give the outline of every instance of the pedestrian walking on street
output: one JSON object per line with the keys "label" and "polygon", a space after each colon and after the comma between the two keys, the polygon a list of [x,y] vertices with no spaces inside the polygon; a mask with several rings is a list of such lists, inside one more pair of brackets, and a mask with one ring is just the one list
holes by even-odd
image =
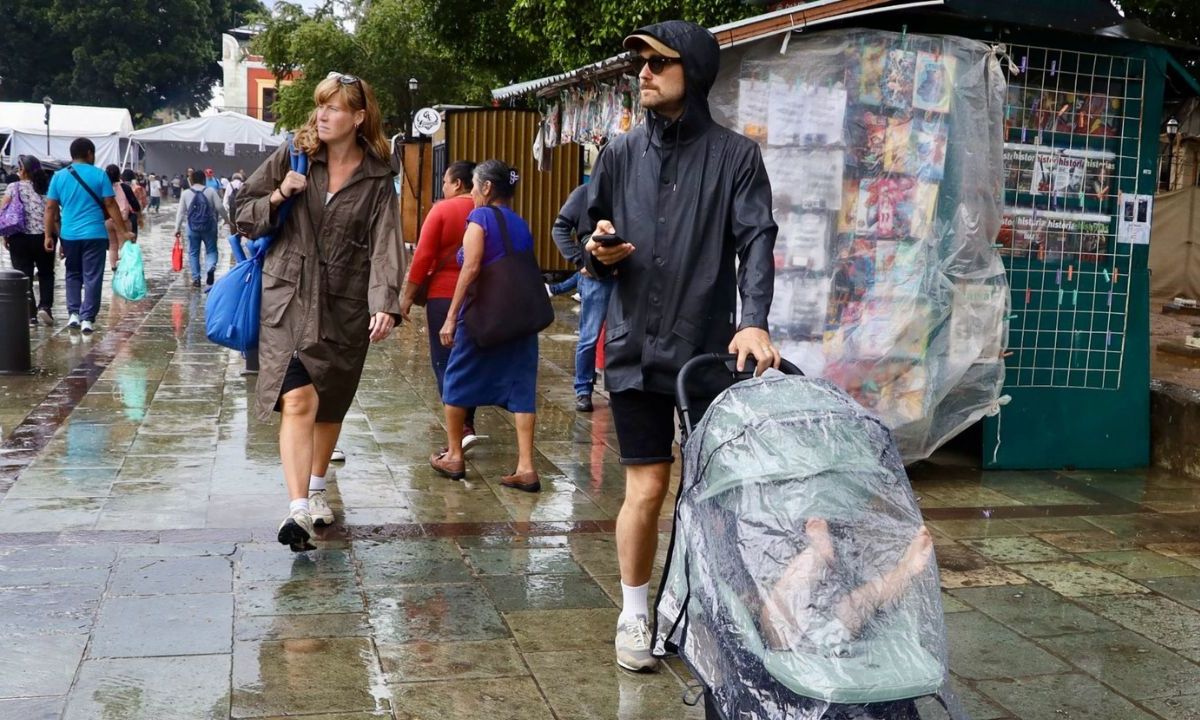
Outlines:
{"label": "pedestrian walking on street", "polygon": [[[120,177],[120,168],[114,164],[109,164],[105,169],[107,179],[112,185],[113,195],[126,226],[136,239],[137,235],[136,224],[130,220],[134,212],[132,204],[134,198],[131,188],[127,191],[122,185]],[[109,243],[109,250],[108,254],[110,267],[114,272],[117,267],[120,247],[122,241],[119,232],[119,228],[109,219],[106,226]]]}
{"label": "pedestrian walking on street", "polygon": [[178,175],[172,178],[171,183],[173,197],[175,201],[179,201],[181,197],[181,187],[183,183],[180,176]]}
{"label": "pedestrian walking on street", "polygon": [[211,288],[214,282],[218,256],[217,238],[220,218],[230,225],[230,218],[216,191],[205,186],[203,172],[193,171],[191,178],[191,187],[185,191],[178,206],[175,227],[175,238],[182,238],[182,230],[185,220],[187,225],[189,264],[192,280],[192,287],[199,288],[201,283],[200,249],[203,244],[205,251],[205,276],[206,288]]}
{"label": "pedestrian walking on street", "polygon": [[44,247],[53,252],[56,237],[62,239],[60,253],[65,259],[66,302],[69,315],[68,328],[81,330],[86,336],[92,333],[98,312],[103,284],[105,256],[110,244],[106,222],[111,222],[118,240],[133,240],[133,234],[129,229],[114,196],[113,185],[104,171],[95,166],[95,145],[88,138],[77,138],[70,146],[72,163],[52,177],[46,197]]}
{"label": "pedestrian walking on street", "polygon": [[[447,317],[460,274],[457,252],[461,249],[469,215],[476,208],[471,195],[475,162],[457,161],[447,168],[443,177],[443,199],[431,208],[421,228],[421,234],[411,264],[400,311],[406,320],[420,290],[426,294],[426,314],[431,362],[440,396],[444,396],[444,377],[451,350],[440,342],[439,335]],[[462,443],[464,451],[478,441],[475,429],[475,407],[466,407]]]}
{"label": "pedestrian walking on street", "polygon": [[[596,375],[596,346],[614,287],[614,281],[611,277],[596,278],[584,267],[585,257],[583,247],[591,233],[591,221],[587,212],[587,184],[578,186],[568,197],[552,226],[552,236],[561,254],[577,268],[577,290],[581,299],[578,342],[576,347],[574,390],[576,398],[575,408],[577,412],[589,413],[593,411],[593,394]],[[552,294],[558,288],[551,287]]]}
{"label": "pedestrian walking on street", "polygon": [[[708,30],[686,21],[669,21],[640,29],[623,41],[626,48],[638,52],[640,101],[647,112],[644,125],[614,139],[598,160],[588,187],[588,211],[595,224],[594,236],[586,243],[585,267],[597,278],[615,277],[616,289],[608,308],[605,379],[626,477],[625,497],[617,521],[616,536],[623,600],[615,638],[617,663],[626,670],[652,671],[658,664],[650,649],[648,590],[656,551],[659,514],[668,491],[673,456],[675,383],[681,367],[694,356],[714,352],[737,353],[739,370],[753,354],[759,373],[780,362],[766,330],[774,280],[773,249],[778,228],[772,218],[772,193],[758,146],[749,139],[716,123],[710,115],[707,96],[719,70],[719,44]],[[716,375],[708,379],[707,398],[691,409],[698,418],[723,386]],[[597,236],[617,236],[622,242],[600,244]]]}
{"label": "pedestrian walking on street", "polygon": [[134,193],[140,207],[138,213],[138,221],[139,227],[144,226],[145,220],[145,215],[149,208],[149,196],[147,188],[148,184],[144,177],[135,174],[132,170],[127,168],[122,173],[122,179],[128,184],[132,186]]}
{"label": "pedestrian walking on street", "polygon": [[370,343],[384,340],[400,318],[401,287],[406,263],[387,138],[383,134],[379,107],[368,83],[352,75],[332,73],[314,89],[315,108],[295,137],[295,146],[310,157],[308,176],[289,170],[288,145],[282,146],[252,174],[238,194],[237,228],[243,236],[258,237],[273,231],[278,207],[295,195],[295,205],[273,241],[264,263],[256,413],[265,422],[275,410],[282,414],[279,441],[281,459],[291,502],[277,539],[295,551],[311,550],[315,524],[331,524],[335,518],[326,498],[325,475],[345,417],[355,396]]}
{"label": "pedestrian walking on street", "polygon": [[149,177],[149,208],[156,216],[160,210],[163,187],[161,178],[152,173]]}
{"label": "pedestrian walking on street", "polygon": [[222,185],[218,178],[215,176],[214,172],[210,167],[204,171],[205,179],[205,185],[217,192],[219,197],[222,191]]}
{"label": "pedestrian walking on street", "polygon": [[[130,168],[122,172],[115,164],[111,164],[106,167],[106,173],[109,179],[113,184],[114,194],[135,240],[138,236],[139,224],[139,216],[143,207],[132,182],[136,176]],[[115,242],[115,231],[110,230],[110,240]],[[115,259],[112,267],[115,269]]]}
{"label": "pedestrian walking on street", "polygon": [[[54,292],[55,268],[54,247],[45,247],[45,196],[49,188],[49,177],[35,156],[23,155],[18,158],[18,181],[7,185],[4,196],[0,201],[0,212],[18,196],[24,210],[24,232],[5,238],[4,243],[9,252],[13,267],[30,278],[30,324],[52,326],[54,322],[52,311]],[[38,301],[34,301],[32,286],[35,268],[38,282]]]}
{"label": "pedestrian walking on street", "polygon": [[[231,218],[236,218],[237,206],[237,197],[244,184],[245,178],[241,173],[235,173],[229,183],[229,187],[224,194],[223,201],[227,215]],[[231,225],[231,233],[236,231]]]}
{"label": "pedestrian walking on street", "polygon": [[[465,462],[463,454],[463,429],[469,408],[483,406],[502,407],[515,414],[518,440],[518,458],[514,474],[501,477],[501,485],[529,492],[540,491],[540,481],[533,464],[538,358],[538,338],[536,333],[485,348],[478,346],[463,319],[462,313],[468,292],[484,267],[505,257],[507,245],[514,253],[529,252],[533,249],[532,235],[525,220],[509,207],[519,178],[515,170],[502,161],[489,159],[475,167],[471,193],[474,209],[468,214],[468,223],[458,256],[461,269],[455,290],[439,335],[440,343],[450,350],[442,390],[447,432],[447,449],[433,454],[430,459],[432,467],[442,475],[455,479],[465,478]],[[489,308],[494,312],[521,313],[529,310],[521,307]]]}

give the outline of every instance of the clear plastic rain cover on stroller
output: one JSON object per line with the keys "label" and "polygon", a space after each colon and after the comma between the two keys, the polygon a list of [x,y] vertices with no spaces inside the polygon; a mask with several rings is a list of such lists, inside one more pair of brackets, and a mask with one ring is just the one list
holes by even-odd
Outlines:
{"label": "clear plastic rain cover on stroller", "polygon": [[820,718],[919,718],[914,699],[930,695],[938,717],[966,718],[949,692],[946,642],[937,568],[930,540],[889,429],[842,390],[825,380],[773,374],[737,384],[718,397],[685,443],[683,472],[667,569],[657,607],[656,654],[676,647],[726,720],[816,720]]}

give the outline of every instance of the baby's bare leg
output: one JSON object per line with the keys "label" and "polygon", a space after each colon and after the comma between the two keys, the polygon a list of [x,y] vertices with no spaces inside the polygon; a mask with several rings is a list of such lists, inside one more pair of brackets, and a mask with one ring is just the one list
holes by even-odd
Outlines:
{"label": "baby's bare leg", "polygon": [[835,614],[852,636],[857,637],[865,625],[880,609],[895,603],[906,593],[913,579],[925,571],[932,554],[932,540],[928,530],[923,525],[914,536],[896,567],[883,575],[873,579],[856,589],[840,601],[835,608]]}

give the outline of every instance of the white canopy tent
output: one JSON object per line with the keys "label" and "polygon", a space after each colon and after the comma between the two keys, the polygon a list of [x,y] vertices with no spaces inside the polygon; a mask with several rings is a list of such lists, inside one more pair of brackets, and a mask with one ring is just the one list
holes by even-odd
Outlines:
{"label": "white canopy tent", "polygon": [[272,124],[240,113],[225,111],[215,115],[190,119],[135,131],[131,135],[131,139],[144,150],[143,169],[147,172],[172,175],[188,167],[203,169],[212,168],[217,175],[229,175],[238,170],[252,171],[277,147],[287,141],[287,135],[276,133]]}
{"label": "white canopy tent", "polygon": [[70,161],[70,143],[80,137],[90,138],[96,147],[96,164],[100,166],[119,163],[122,153],[122,140],[128,139],[133,130],[132,119],[128,109],[73,105],[51,105],[49,135],[49,152],[47,152],[47,130],[44,106],[36,103],[0,102],[0,134],[9,136],[0,149],[0,157],[6,165],[13,165],[16,157],[23,154],[33,155],[43,160]]}

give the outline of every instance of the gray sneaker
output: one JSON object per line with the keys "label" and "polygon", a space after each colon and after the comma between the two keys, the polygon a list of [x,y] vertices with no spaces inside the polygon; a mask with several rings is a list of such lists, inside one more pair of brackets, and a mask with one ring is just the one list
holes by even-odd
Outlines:
{"label": "gray sneaker", "polygon": [[327,494],[325,490],[320,490],[310,493],[309,500],[310,515],[315,525],[329,525],[333,523],[335,519],[334,513],[327,501]]}
{"label": "gray sneaker", "polygon": [[277,539],[282,544],[288,545],[293,552],[302,552],[317,549],[310,541],[314,534],[314,527],[311,515],[307,512],[299,511],[291,514],[281,523],[278,533]]}
{"label": "gray sneaker", "polygon": [[636,672],[651,672],[657,670],[658,660],[651,654],[651,634],[647,616],[638,614],[633,620],[618,620],[615,642],[617,664],[624,669]]}

